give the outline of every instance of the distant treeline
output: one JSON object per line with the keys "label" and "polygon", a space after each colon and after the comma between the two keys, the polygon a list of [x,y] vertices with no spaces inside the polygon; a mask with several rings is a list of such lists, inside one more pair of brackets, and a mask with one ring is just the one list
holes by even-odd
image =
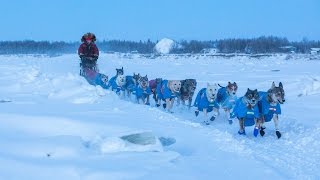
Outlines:
{"label": "distant treeline", "polygon": [[[265,53],[278,53],[285,52],[308,53],[310,52],[310,48],[320,48],[320,41],[310,41],[305,39],[298,42],[291,42],[286,39],[272,36],[267,37],[263,36],[262,37],[250,39],[228,39],[209,41],[199,41],[195,40],[187,41],[179,41],[174,47],[171,53],[202,53],[204,49],[210,49],[214,48],[221,53],[246,53],[250,54]],[[38,41],[24,40],[26,41],[0,41],[0,54],[43,54],[54,55],[76,53],[81,42],[60,42]],[[104,40],[96,43],[101,52],[113,52],[130,53],[134,52],[138,53],[147,54],[155,52],[154,48],[157,42],[154,42],[150,40],[137,42],[133,41],[117,40],[110,40],[106,41]]]}

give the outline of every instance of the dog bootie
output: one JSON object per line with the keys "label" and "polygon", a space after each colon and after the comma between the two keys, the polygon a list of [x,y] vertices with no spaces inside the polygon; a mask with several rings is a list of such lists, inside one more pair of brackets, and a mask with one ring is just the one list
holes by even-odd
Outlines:
{"label": "dog bootie", "polygon": [[145,103],[145,105],[150,105],[150,103]]}
{"label": "dog bootie", "polygon": [[156,107],[160,107],[160,104],[156,104]]}
{"label": "dog bootie", "polygon": [[279,140],[281,137],[281,135],[280,130],[279,132],[277,129],[276,134]]}
{"label": "dog bootie", "polygon": [[253,134],[256,138],[259,132],[259,128],[257,127],[255,127],[253,133]]}
{"label": "dog bootie", "polygon": [[233,124],[233,120],[231,119],[229,119],[228,122],[230,125]]}
{"label": "dog bootie", "polygon": [[195,113],[196,118],[199,114],[199,111],[197,109],[195,112]]}
{"label": "dog bootie", "polygon": [[263,136],[265,135],[265,131],[263,130],[267,129],[265,127],[261,127],[260,131],[260,135]]}
{"label": "dog bootie", "polygon": [[165,110],[166,108],[166,104],[164,102],[163,107]]}
{"label": "dog bootie", "polygon": [[208,120],[204,120],[204,122],[206,125],[210,125],[210,122]]}
{"label": "dog bootie", "polygon": [[239,130],[238,133],[240,135],[246,135],[246,134],[245,130]]}
{"label": "dog bootie", "polygon": [[214,121],[215,120],[215,116],[212,116],[210,119],[210,121]]}

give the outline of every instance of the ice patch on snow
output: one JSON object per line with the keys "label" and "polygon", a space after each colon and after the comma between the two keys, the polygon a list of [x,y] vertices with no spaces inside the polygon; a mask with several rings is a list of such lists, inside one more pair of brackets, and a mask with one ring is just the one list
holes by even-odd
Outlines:
{"label": "ice patch on snow", "polygon": [[141,152],[163,152],[163,148],[162,145],[159,140],[153,133],[149,132],[142,132],[140,133],[134,133],[126,135],[119,137],[109,137],[104,139],[101,144],[101,152],[104,153],[109,153],[124,152],[128,151]]}

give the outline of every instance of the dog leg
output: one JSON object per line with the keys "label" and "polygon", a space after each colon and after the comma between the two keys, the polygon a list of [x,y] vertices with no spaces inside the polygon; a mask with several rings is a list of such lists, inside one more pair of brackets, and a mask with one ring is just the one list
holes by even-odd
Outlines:
{"label": "dog leg", "polygon": [[166,106],[163,108],[165,108],[167,112],[172,113],[173,113],[171,110],[173,104],[171,103],[172,99],[171,101],[169,97],[167,100],[166,98]]}
{"label": "dog leg", "polygon": [[239,124],[240,128],[238,132],[238,134],[242,135],[246,135],[244,125],[244,118],[240,118],[239,120]]}
{"label": "dog leg", "polygon": [[120,91],[120,96],[121,94],[122,99],[125,99],[125,91]]}
{"label": "dog leg", "polygon": [[263,114],[260,118],[260,135],[263,136],[265,135],[265,131],[264,131],[266,128],[264,124],[265,122],[265,121]]}
{"label": "dog leg", "polygon": [[203,111],[205,118],[204,122],[206,125],[210,125],[210,120],[209,122],[208,117],[207,113],[208,115],[207,110],[208,109],[204,108]]}
{"label": "dog leg", "polygon": [[276,134],[279,140],[280,137],[281,139],[281,134],[278,127],[278,123],[279,119],[278,121],[278,116],[279,115],[275,114],[274,113],[273,118],[275,124]]}
{"label": "dog leg", "polygon": [[153,98],[156,104],[158,104],[158,100],[155,89],[153,92]]}
{"label": "dog leg", "polygon": [[226,108],[225,110],[224,108],[227,118],[228,122],[230,125],[234,122],[233,121],[230,117],[230,109]]}
{"label": "dog leg", "polygon": [[199,113],[198,107],[195,111],[195,115],[196,117],[200,114]]}
{"label": "dog leg", "polygon": [[156,107],[160,107],[161,103],[161,98],[160,100],[157,96],[155,100],[156,104]]}
{"label": "dog leg", "polygon": [[253,133],[253,134],[256,138],[259,132],[260,126],[260,119],[255,119],[255,125]]}
{"label": "dog leg", "polygon": [[179,106],[181,101],[180,97],[177,97],[177,106]]}
{"label": "dog leg", "polygon": [[175,101],[175,98],[171,98],[173,99],[170,99],[169,103],[169,107],[168,111],[171,113],[173,113],[172,109]]}
{"label": "dog leg", "polygon": [[215,108],[213,108],[213,116],[209,119],[212,121],[214,121],[218,115],[219,111],[219,109]]}
{"label": "dog leg", "polygon": [[146,102],[146,105],[150,105],[150,95],[147,95],[146,100],[147,98]]}
{"label": "dog leg", "polygon": [[192,101],[192,99],[193,98],[189,97],[188,102],[188,110],[190,110]]}
{"label": "dog leg", "polygon": [[[168,105],[167,100],[168,99],[166,99],[163,104],[162,104],[164,109],[166,109]],[[160,99],[160,101],[161,101],[161,100]]]}
{"label": "dog leg", "polygon": [[185,105],[185,100],[182,100],[182,104],[184,108]]}

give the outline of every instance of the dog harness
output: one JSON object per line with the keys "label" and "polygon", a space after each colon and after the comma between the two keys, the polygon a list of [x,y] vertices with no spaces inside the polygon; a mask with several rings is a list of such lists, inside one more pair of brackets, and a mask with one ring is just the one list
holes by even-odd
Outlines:
{"label": "dog harness", "polygon": [[163,80],[162,82],[157,85],[157,90],[156,88],[157,95],[159,98],[163,100],[168,99],[175,98],[177,95],[170,90],[168,86],[168,80]]}
{"label": "dog harness", "polygon": [[259,109],[257,104],[253,107],[252,108],[248,108],[246,103],[244,102],[243,97],[240,97],[236,102],[235,106],[233,110],[234,115],[239,119],[244,118],[244,125],[247,126],[251,126],[255,124],[255,118],[259,118]]}
{"label": "dog harness", "polygon": [[221,107],[225,109],[232,109],[234,107],[237,100],[237,96],[232,96],[227,93],[227,88],[225,87],[220,87],[218,91],[216,101],[215,99],[216,103],[217,104]]}
{"label": "dog harness", "polygon": [[267,99],[268,98],[268,94],[269,93],[260,91],[259,94],[260,98],[261,98],[258,103],[259,110],[260,114],[264,116],[265,122],[268,122],[272,120],[274,114],[281,114],[281,108],[279,103],[278,103],[274,106],[273,106],[269,103]]}
{"label": "dog harness", "polygon": [[145,89],[144,89],[140,86],[136,86],[135,91],[136,93],[136,97],[139,98],[144,98],[150,95],[151,95],[151,89],[152,88],[148,87]]}
{"label": "dog harness", "polygon": [[118,86],[116,82],[116,80],[117,76],[115,76],[111,78],[109,82],[109,86],[111,87],[111,90],[117,92],[115,93],[119,93],[121,91],[125,91],[125,88],[122,86]]}
{"label": "dog harness", "polygon": [[213,103],[208,101],[206,92],[207,88],[204,88],[200,90],[197,95],[194,103],[194,106],[198,108],[199,111],[203,111],[203,109],[207,109],[207,112],[211,112],[213,109],[214,108],[219,108],[219,106],[214,99]]}

